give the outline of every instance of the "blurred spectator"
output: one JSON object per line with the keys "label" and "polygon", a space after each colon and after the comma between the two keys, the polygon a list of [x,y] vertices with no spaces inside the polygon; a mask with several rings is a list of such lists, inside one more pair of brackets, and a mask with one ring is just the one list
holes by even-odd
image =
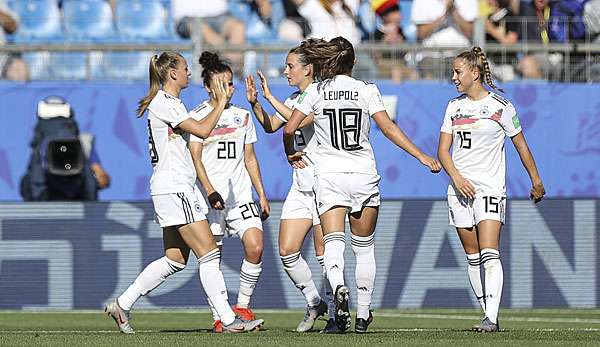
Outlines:
{"label": "blurred spectator", "polygon": [[588,41],[592,42],[592,41],[600,39],[600,0],[590,0],[584,5],[584,10],[583,19],[585,24],[586,30],[586,34],[588,37]]}
{"label": "blurred spectator", "polygon": [[[17,55],[0,54],[0,73],[1,78],[16,81],[20,81],[24,82],[29,80],[29,71],[24,61]],[[0,0],[0,46],[5,45],[6,43],[6,34],[13,34],[18,29],[18,21],[17,17],[8,7],[5,0]]]}
{"label": "blurred spectator", "polygon": [[[477,0],[414,0],[412,8],[411,19],[416,24],[418,40],[422,42],[424,46],[449,46],[468,47],[473,34],[473,24],[478,15],[478,5]],[[436,75],[440,77],[451,70],[451,65],[455,52],[451,51],[426,51],[416,58],[421,77],[430,78]]]}
{"label": "blurred spectator", "polygon": [[235,44],[243,44],[245,41],[245,24],[228,14],[228,5],[227,0],[172,0],[171,5],[171,12],[176,28],[177,33],[183,38],[190,38],[194,19],[202,18],[201,31],[202,38],[205,43],[212,45]]}
{"label": "blurred spectator", "polygon": [[278,0],[276,3],[272,0],[244,0],[245,4],[249,7],[249,15],[245,22],[247,27],[246,30],[246,39],[251,42],[259,43],[264,42],[271,42],[279,39],[279,26],[284,17],[284,12],[281,4]]}
{"label": "blurred spectator", "polygon": [[358,44],[361,40],[361,33],[357,25],[357,20],[356,15],[360,0],[293,0],[298,7],[298,11],[303,18],[307,19],[311,28],[310,37],[321,38],[328,40],[338,36],[342,36],[348,40],[354,45]]}
{"label": "blurred spectator", "polygon": [[[401,26],[402,18],[402,14],[397,0],[373,0],[371,3],[373,10],[381,20],[381,24],[377,26],[373,36],[374,41],[387,43],[391,45],[395,44],[404,43],[406,39]],[[416,72],[406,67],[403,61],[403,55],[386,52],[375,56],[379,67],[380,77],[385,78],[391,78],[394,82],[399,82],[406,79],[416,79]]]}
{"label": "blurred spectator", "polygon": [[[548,26],[550,20],[551,8],[549,0],[534,0],[531,2],[521,0],[519,13],[520,27],[519,33],[520,41],[530,43],[537,43],[546,44],[550,43],[550,38]],[[523,55],[519,61],[519,69],[524,79],[543,79],[547,78],[554,79],[559,79],[561,72],[561,63],[563,59],[560,53],[541,52],[539,53]]]}
{"label": "blurred spectator", "polygon": [[307,20],[299,13],[295,0],[282,0],[286,18],[281,23],[279,29],[279,37],[286,40],[293,41],[298,41],[310,36],[311,30]]}
{"label": "blurred spectator", "polygon": [[510,5],[510,0],[488,0],[491,12],[485,21],[486,39],[487,42],[494,42],[504,44],[512,44],[518,42],[518,27],[517,18],[513,13],[513,11]]}
{"label": "blurred spectator", "polygon": [[550,31],[550,40],[553,42],[559,42],[580,41],[585,39],[585,25],[583,19],[584,4],[589,0],[556,0],[551,7],[550,21],[549,25]]}
{"label": "blurred spectator", "polygon": [[[518,18],[513,12],[511,5],[511,0],[487,0],[489,10],[486,15],[485,22],[486,42],[497,43],[504,45],[510,45],[518,42],[518,30],[519,32]],[[493,65],[494,76],[502,81],[509,81],[515,78],[514,62],[516,61],[516,54],[513,52],[499,52],[495,51],[491,52],[488,51],[487,55],[489,63]]]}
{"label": "blurred spectator", "polygon": [[[237,45],[245,43],[246,28],[244,23],[232,16],[228,11],[228,0],[171,0],[171,14],[175,23],[176,31],[182,38],[190,38],[193,28],[194,20],[201,19],[200,29],[200,33],[203,44],[224,46],[228,44]],[[243,56],[239,53],[231,53],[224,56],[231,62],[236,75],[241,74],[243,67]]]}

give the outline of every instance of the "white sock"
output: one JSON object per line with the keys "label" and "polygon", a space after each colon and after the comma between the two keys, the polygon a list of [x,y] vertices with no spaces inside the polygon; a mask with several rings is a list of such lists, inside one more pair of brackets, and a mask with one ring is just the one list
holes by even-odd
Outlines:
{"label": "white sock", "polygon": [[333,292],[331,286],[327,277],[327,274],[325,266],[324,257],[323,255],[319,256],[316,256],[317,259],[322,268],[323,284],[323,292],[324,290],[323,296],[328,306],[328,318],[331,319],[335,318],[335,303],[333,299]]}
{"label": "white sock", "polygon": [[478,301],[482,309],[485,313],[485,303],[483,290],[480,271],[480,253],[474,253],[472,254],[467,254],[467,259],[468,265],[467,270],[468,276],[472,290]]}
{"label": "white sock", "polygon": [[237,307],[244,308],[248,308],[250,300],[255,288],[262,270],[262,263],[255,264],[251,263],[244,259],[242,263],[240,274],[240,287],[238,295],[237,303]]}
{"label": "white sock", "polygon": [[328,279],[332,289],[335,291],[339,285],[344,285],[344,257],[345,243],[344,232],[335,232],[324,235],[324,257],[327,274]]}
{"label": "white sock", "polygon": [[355,274],[357,290],[357,318],[368,319],[370,307],[372,300],[372,296],[376,272],[376,268],[374,248],[374,234],[364,237],[353,235],[351,237],[352,249],[356,257],[356,263]]}
{"label": "white sock", "polygon": [[122,309],[127,311],[131,309],[140,296],[144,296],[164,282],[166,278],[175,273],[184,269],[186,265],[174,261],[164,256],[147,265],[125,292],[116,300]]}
{"label": "white sock", "polygon": [[199,267],[200,279],[205,292],[208,298],[209,303],[214,310],[213,317],[221,320],[224,325],[230,325],[235,319],[235,315],[230,306],[227,300],[227,291],[222,273],[219,266],[220,264],[220,252],[217,247],[198,259]]}
{"label": "white sock", "polygon": [[491,248],[486,248],[481,251],[481,263],[483,264],[485,271],[485,288],[486,310],[486,315],[492,323],[497,323],[497,320],[503,285],[503,270],[499,255],[499,251]]}
{"label": "white sock", "polygon": [[309,306],[315,306],[320,303],[321,299],[314,283],[311,271],[308,265],[299,252],[298,252],[285,256],[281,256],[282,264],[283,262],[284,269],[294,284],[303,294]]}

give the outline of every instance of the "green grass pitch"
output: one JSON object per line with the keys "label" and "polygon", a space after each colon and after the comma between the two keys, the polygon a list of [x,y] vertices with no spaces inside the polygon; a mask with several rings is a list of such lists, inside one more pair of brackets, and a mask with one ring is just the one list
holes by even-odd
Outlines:
{"label": "green grass pitch", "polygon": [[[382,310],[375,310],[375,321],[370,327],[368,333],[359,335],[353,332],[353,326],[345,335],[323,335],[317,331],[300,334],[292,331],[303,316],[303,312],[296,310],[256,310],[257,317],[265,319],[264,331],[243,334],[214,334],[210,332],[212,321],[208,311],[192,310],[134,311],[132,324],[138,333],[131,335],[124,335],[117,332],[115,324],[101,312],[83,311],[46,312],[0,311],[0,346],[133,346],[137,345],[156,346],[270,346],[401,346],[425,345],[447,346],[451,345],[462,346],[600,346],[600,310],[512,310],[506,309],[501,311],[501,332],[490,334],[478,333],[468,330],[479,318],[479,312],[474,310],[429,309],[409,310]],[[318,321],[314,327],[321,330],[325,321]]]}

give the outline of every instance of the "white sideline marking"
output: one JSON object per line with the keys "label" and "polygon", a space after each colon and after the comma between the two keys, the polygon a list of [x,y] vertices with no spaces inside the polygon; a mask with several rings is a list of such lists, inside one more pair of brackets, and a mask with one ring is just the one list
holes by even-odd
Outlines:
{"label": "white sideline marking", "polygon": [[[535,322],[544,322],[569,323],[600,324],[600,319],[572,318],[537,317],[509,317],[503,316],[501,321]],[[408,318],[435,319],[471,320],[481,320],[481,316],[455,315],[427,314],[407,313],[380,313],[375,316],[387,317]]]}

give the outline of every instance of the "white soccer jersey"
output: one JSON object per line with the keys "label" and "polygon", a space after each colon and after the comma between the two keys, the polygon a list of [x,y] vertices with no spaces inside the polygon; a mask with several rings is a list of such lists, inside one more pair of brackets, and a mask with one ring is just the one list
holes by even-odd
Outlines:
{"label": "white soccer jersey", "polygon": [[306,115],[313,113],[315,118],[315,156],[317,174],[331,172],[343,172],[373,174],[377,174],[374,154],[369,141],[370,125],[370,116],[385,109],[381,94],[376,86],[344,75],[339,75],[331,79],[321,82],[311,84],[298,99],[295,107]]}
{"label": "white soccer jersey", "polygon": [[180,123],[190,117],[184,105],[181,100],[160,90],[148,106],[148,117],[149,149],[153,172],[150,182],[150,189],[152,195],[193,191],[196,177],[192,158],[188,146],[190,135],[182,130],[177,128]]}
{"label": "white soccer jersey", "polygon": [[[223,198],[227,206],[231,206],[252,201],[252,187],[250,177],[245,166],[245,145],[257,142],[256,132],[250,113],[246,110],[231,105],[223,111],[214,129],[206,139],[201,139],[192,135],[190,141],[203,143],[202,161],[209,179],[215,189]],[[190,112],[190,116],[197,120],[205,118],[213,109],[208,102],[204,102]],[[199,187],[201,191],[205,194],[203,187]]]}
{"label": "white soccer jersey", "polygon": [[[462,95],[450,101],[447,107],[441,131],[453,135],[453,143],[452,156],[454,164],[461,175],[473,183],[477,195],[506,196],[505,179],[505,159],[504,144],[506,136],[512,137],[522,131],[514,106],[504,98],[492,92],[484,98],[477,101],[470,100],[466,95]],[[457,195],[452,184],[448,188],[448,195]]]}
{"label": "white soccer jersey", "polygon": [[[294,145],[296,151],[302,151],[307,153],[308,162],[309,166],[302,169],[294,169],[293,175],[292,188],[295,188],[301,191],[313,191],[314,181],[314,165],[310,164],[315,162],[313,160],[314,154],[311,158],[311,154],[314,149],[315,141],[312,141],[315,130],[314,129],[314,124],[310,124],[297,130],[295,134]],[[296,101],[301,94],[297,90],[285,100],[284,105],[293,110],[295,106]],[[284,122],[287,122],[287,119],[277,112],[276,116]]]}

